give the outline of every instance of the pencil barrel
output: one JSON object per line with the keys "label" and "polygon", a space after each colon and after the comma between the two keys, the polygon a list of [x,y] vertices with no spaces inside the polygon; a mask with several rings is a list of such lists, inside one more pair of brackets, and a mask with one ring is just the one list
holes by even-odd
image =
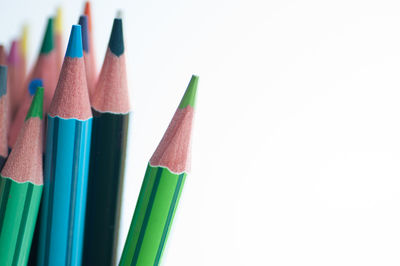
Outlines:
{"label": "pencil barrel", "polygon": [[149,164],[144,178],[132,221],[119,266],[132,265],[159,265],[160,261],[168,236],[186,177],[186,173],[176,174],[163,167],[154,167]]}
{"label": "pencil barrel", "polygon": [[32,239],[35,227],[43,186],[41,185],[36,185],[29,182],[21,183],[16,182],[8,178],[0,177],[0,265],[9,265],[13,266],[26,265],[28,261]]}
{"label": "pencil barrel", "polygon": [[86,213],[86,220],[83,259],[83,265],[115,265],[121,200],[122,189],[124,174],[127,136],[129,119],[129,114],[123,114],[101,113],[93,109],[93,127],[89,173],[89,180]]}
{"label": "pencil barrel", "polygon": [[39,243],[38,265],[81,265],[83,245],[83,238],[86,200],[88,171],[90,148],[90,140],[92,125],[92,118],[83,121],[75,119],[65,119],[57,117],[48,116],[46,154],[43,203],[41,213],[41,225]]}

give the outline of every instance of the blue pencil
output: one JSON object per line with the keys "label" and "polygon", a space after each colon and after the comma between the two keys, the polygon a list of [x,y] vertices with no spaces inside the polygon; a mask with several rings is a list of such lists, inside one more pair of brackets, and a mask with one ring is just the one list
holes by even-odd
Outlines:
{"label": "blue pencil", "polygon": [[58,84],[48,114],[45,168],[43,202],[41,214],[41,224],[39,240],[38,265],[44,266],[51,265],[81,265],[84,229],[88,171],[92,122],[92,116],[86,80],[82,47],[81,30],[80,25],[73,25]]}

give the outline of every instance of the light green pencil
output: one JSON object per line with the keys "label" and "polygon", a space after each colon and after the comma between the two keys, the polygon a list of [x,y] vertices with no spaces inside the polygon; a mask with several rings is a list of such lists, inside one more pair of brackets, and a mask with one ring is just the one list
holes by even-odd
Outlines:
{"label": "light green pencil", "polygon": [[196,95],[198,80],[198,76],[193,76],[177,110],[167,130],[158,147],[150,160],[142,185],[134,214],[124,248],[119,266],[134,265],[159,265],[172,223],[189,167],[189,161],[190,143]]}

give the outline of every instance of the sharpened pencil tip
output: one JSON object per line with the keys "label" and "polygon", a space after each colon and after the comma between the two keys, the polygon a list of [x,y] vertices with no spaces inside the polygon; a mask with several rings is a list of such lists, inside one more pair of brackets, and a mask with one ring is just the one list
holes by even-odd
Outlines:
{"label": "sharpened pencil tip", "polygon": [[122,23],[122,19],[118,18],[115,18],[114,21],[111,34],[109,43],[109,47],[112,53],[119,57],[121,55],[124,53],[124,43],[123,34]]}
{"label": "sharpened pencil tip", "polygon": [[65,57],[70,57],[74,58],[75,57],[81,58],[83,56],[82,39],[81,30],[81,26],[79,25],[73,25],[72,27],[70,36]]}
{"label": "sharpened pencil tip", "polygon": [[35,94],[33,99],[29,110],[25,119],[25,121],[33,117],[39,117],[41,120],[43,116],[43,102],[44,88],[42,87],[38,87]]}
{"label": "sharpened pencil tip", "polygon": [[88,19],[86,15],[81,15],[78,23],[81,27],[82,37],[82,43],[83,49],[87,54],[89,51],[88,34]]}
{"label": "sharpened pencil tip", "polygon": [[41,49],[40,54],[46,54],[52,51],[54,47],[54,42],[53,23],[53,18],[49,18],[48,21],[45,34],[43,40]]}
{"label": "sharpened pencil tip", "polygon": [[190,82],[180,103],[179,108],[182,109],[188,106],[189,104],[193,109],[195,106],[195,104],[197,89],[199,77],[195,75],[192,75]]}
{"label": "sharpened pencil tip", "polygon": [[30,83],[29,82],[28,90],[30,95],[33,96],[35,94],[38,87],[43,87],[43,83],[42,79],[32,79]]}
{"label": "sharpened pencil tip", "polygon": [[0,97],[6,94],[7,92],[7,66],[3,65],[0,65]]}

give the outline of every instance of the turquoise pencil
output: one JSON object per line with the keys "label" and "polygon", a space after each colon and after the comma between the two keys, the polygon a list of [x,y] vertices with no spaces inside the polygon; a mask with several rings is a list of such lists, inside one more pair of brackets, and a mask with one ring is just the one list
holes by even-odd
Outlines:
{"label": "turquoise pencil", "polygon": [[41,214],[41,224],[39,240],[38,265],[44,266],[51,265],[81,265],[85,216],[88,170],[92,122],[92,116],[87,85],[83,55],[80,25],[73,25],[67,49],[56,90],[49,110],[47,128],[45,171],[44,180],[43,202]]}

